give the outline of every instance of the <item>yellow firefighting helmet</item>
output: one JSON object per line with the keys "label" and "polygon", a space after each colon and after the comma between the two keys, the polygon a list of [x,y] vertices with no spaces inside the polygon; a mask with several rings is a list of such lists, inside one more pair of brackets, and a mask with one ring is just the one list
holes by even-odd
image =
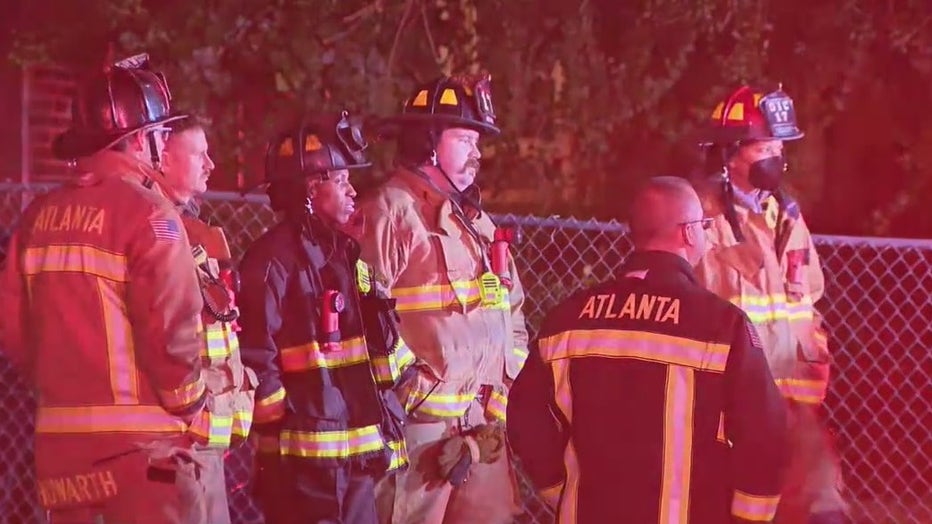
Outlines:
{"label": "yellow firefighting helmet", "polygon": [[171,114],[171,95],[164,75],[150,68],[148,54],[143,53],[119,61],[81,85],[72,99],[72,120],[70,128],[55,139],[52,147],[54,155],[63,160],[70,160],[89,155],[108,148],[135,132],[163,125],[187,116]]}
{"label": "yellow firefighting helmet", "polygon": [[495,124],[496,117],[492,103],[491,88],[491,76],[487,74],[475,75],[442,76],[416,88],[411,96],[405,101],[400,114],[381,120],[382,130],[392,134],[409,125],[436,125],[441,128],[460,127],[472,129],[487,135],[498,135],[501,131]]}
{"label": "yellow firefighting helmet", "polygon": [[798,127],[792,98],[780,89],[767,94],[745,85],[738,88],[716,106],[712,113],[707,127],[700,138],[700,143],[704,145],[728,145],[749,140],[797,140],[805,135]]}

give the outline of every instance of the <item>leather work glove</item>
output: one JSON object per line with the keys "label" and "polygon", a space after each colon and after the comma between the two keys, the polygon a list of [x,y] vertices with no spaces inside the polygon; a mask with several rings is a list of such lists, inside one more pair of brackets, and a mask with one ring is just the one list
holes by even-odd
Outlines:
{"label": "leather work glove", "polygon": [[446,479],[454,486],[460,486],[467,480],[469,468],[473,463],[493,463],[501,457],[505,446],[505,436],[503,428],[499,425],[484,424],[471,429],[461,434],[450,437],[443,443],[438,461],[438,470],[440,478]]}

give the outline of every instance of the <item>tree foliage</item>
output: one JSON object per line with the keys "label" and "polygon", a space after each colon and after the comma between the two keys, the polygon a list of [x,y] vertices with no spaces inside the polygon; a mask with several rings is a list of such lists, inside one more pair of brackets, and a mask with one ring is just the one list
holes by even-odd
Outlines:
{"label": "tree foliage", "polygon": [[[213,118],[212,142],[225,186],[259,181],[265,142],[269,134],[308,110],[349,110],[376,115],[394,114],[416,84],[444,72],[488,70],[492,73],[494,101],[504,135],[484,146],[482,183],[491,205],[511,212],[606,217],[622,217],[624,196],[642,178],[661,173],[686,173],[695,162],[695,133],[718,100],[742,81],[775,88],[779,82],[794,97],[805,138],[788,146],[792,182],[816,231],[868,234],[927,235],[932,232],[932,217],[922,199],[932,188],[932,8],[926,0],[859,1],[747,0],[292,0],[200,2],[173,0],[93,0],[74,2],[44,0],[25,3],[12,57],[19,63],[54,61],[83,69],[100,66],[104,58],[147,50],[168,76],[178,106]],[[380,166],[372,176],[385,172],[391,147],[375,144]]]}

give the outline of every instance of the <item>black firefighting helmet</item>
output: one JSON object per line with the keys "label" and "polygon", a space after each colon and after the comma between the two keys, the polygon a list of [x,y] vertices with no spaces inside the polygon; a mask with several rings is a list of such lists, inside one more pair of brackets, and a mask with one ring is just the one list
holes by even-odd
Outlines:
{"label": "black firefighting helmet", "polygon": [[110,147],[135,132],[161,126],[168,122],[185,118],[187,115],[172,115],[170,105],[171,95],[164,75],[151,69],[148,54],[143,53],[122,60],[114,64],[101,74],[96,75],[80,85],[72,100],[72,126],[54,140],[52,148],[54,156],[63,160],[70,160],[90,155]]}
{"label": "black firefighting helmet", "polygon": [[422,129],[426,126],[440,130],[452,127],[461,127],[475,130],[485,135],[498,135],[501,131],[495,124],[496,117],[492,103],[491,90],[491,76],[487,74],[475,75],[442,76],[416,88],[412,96],[405,101],[401,113],[381,120],[383,135],[392,135],[402,131],[407,127]]}
{"label": "black firefighting helmet", "polygon": [[314,115],[305,118],[300,124],[281,133],[269,143],[266,154],[265,177],[266,183],[302,178],[316,175],[325,177],[329,171],[363,168],[372,165],[365,157],[365,150],[368,145],[363,134],[360,120],[343,111],[337,114]]}
{"label": "black firefighting helmet", "polygon": [[805,135],[797,125],[793,101],[781,88],[766,94],[762,91],[745,85],[738,88],[717,105],[699,139],[700,145],[712,145],[727,146],[746,141],[765,140],[780,140],[789,141],[801,138]]}

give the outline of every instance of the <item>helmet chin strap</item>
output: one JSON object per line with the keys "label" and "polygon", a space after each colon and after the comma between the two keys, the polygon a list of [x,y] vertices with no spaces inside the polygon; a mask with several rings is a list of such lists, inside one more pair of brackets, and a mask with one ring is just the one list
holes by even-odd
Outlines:
{"label": "helmet chin strap", "polygon": [[146,135],[149,148],[151,167],[155,170],[161,172],[161,162],[159,156],[157,145],[155,138],[155,131],[147,131]]}
{"label": "helmet chin strap", "polygon": [[[482,213],[479,203],[470,195],[463,191],[459,190],[439,163],[435,149],[431,153],[431,164],[442,173],[444,177],[453,189],[453,192],[448,194],[448,199],[452,202],[453,212],[459,219],[463,226],[472,237],[478,242],[480,246],[484,246],[482,236],[477,230],[471,219],[468,219],[463,209],[465,202],[474,207],[478,213]],[[424,171],[416,166],[413,170],[431,186],[440,193],[444,193]],[[489,271],[492,266],[484,247],[480,249],[484,270]]]}
{"label": "helmet chin strap", "polygon": [[436,149],[431,150],[431,165],[437,169],[441,173],[452,189],[451,195],[457,202],[459,204],[467,203],[477,210],[481,212],[481,206],[479,202],[475,200],[472,196],[457,187],[441,164],[440,164]]}
{"label": "helmet chin strap", "polygon": [[177,194],[175,189],[169,184],[167,176],[162,170],[156,142],[153,130],[146,132],[146,140],[149,148],[150,162],[152,168],[155,173],[155,177],[157,180],[147,177],[149,181],[146,186],[151,188],[152,184],[157,183],[162,192],[176,205],[187,205],[188,203],[181,200]]}
{"label": "helmet chin strap", "polygon": [[461,195],[462,191],[457,187],[439,161],[438,155],[436,149],[431,150],[431,158],[430,156],[431,165],[440,171],[440,172],[449,184],[453,192]]}
{"label": "helmet chin strap", "polygon": [[720,174],[720,182],[722,185],[723,210],[726,221],[729,225],[737,243],[743,243],[745,239],[740,227],[735,208],[734,188],[728,166],[728,161],[731,155],[727,150],[722,150],[722,170]]}
{"label": "helmet chin strap", "polygon": [[[315,210],[313,203],[313,198],[310,192],[306,192],[302,203],[303,211],[300,221],[302,225],[308,233],[308,240],[316,245],[320,245],[322,240],[319,236],[313,233],[313,231],[323,229],[327,231],[335,231],[336,229],[331,222],[331,220],[327,219]],[[329,171],[319,175],[319,180],[324,181],[329,179]],[[335,237],[330,241],[336,242]]]}

